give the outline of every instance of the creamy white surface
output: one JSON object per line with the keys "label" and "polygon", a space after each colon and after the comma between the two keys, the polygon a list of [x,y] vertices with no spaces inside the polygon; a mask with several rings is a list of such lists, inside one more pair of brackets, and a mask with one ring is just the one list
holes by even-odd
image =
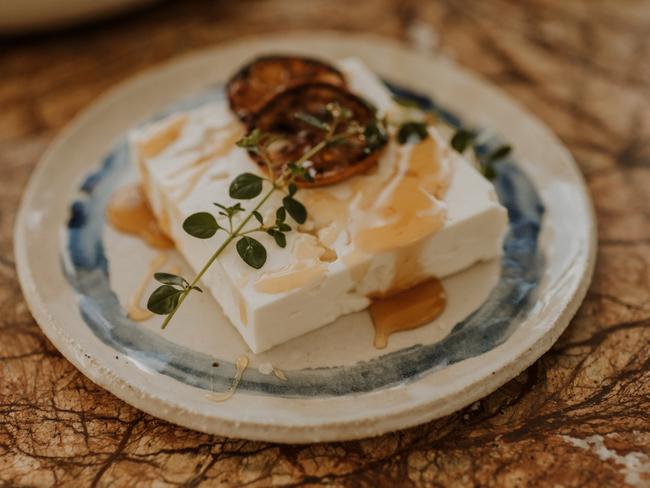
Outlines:
{"label": "creamy white surface", "polygon": [[[372,175],[347,180],[322,190],[301,190],[297,196],[309,201],[309,192],[326,192],[334,198],[345,203],[349,213],[344,230],[332,238],[327,229],[316,229],[310,220],[301,229],[287,234],[287,246],[284,250],[277,247],[269,236],[261,233],[254,235],[269,250],[267,263],[260,271],[251,268],[241,261],[233,246],[229,246],[203,278],[203,283],[211,292],[251,349],[260,352],[316,329],[335,320],[338,316],[367,308],[369,301],[367,294],[389,290],[394,278],[399,250],[370,254],[357,252],[355,263],[368,269],[361,278],[355,276],[344,258],[354,253],[354,233],[379,219],[375,211],[360,209],[355,198],[360,179],[373,178],[389,187],[395,167],[407,159],[412,145],[399,146],[392,141]],[[225,103],[217,102],[185,114],[176,115],[132,134],[132,145],[154,212],[162,220],[168,219],[168,229],[179,250],[195,270],[199,270],[227,235],[221,231],[208,241],[192,238],[182,230],[182,221],[193,212],[217,210],[211,203],[235,204],[228,196],[228,187],[233,177],[243,172],[260,172],[244,150],[234,146],[217,157],[209,157],[211,151],[237,132],[238,124]],[[443,277],[500,254],[507,221],[505,209],[498,203],[492,186],[466,161],[448,148],[446,142],[435,129],[431,129],[443,170],[451,174],[450,184],[443,200],[435,203],[447,214],[444,226],[424,239],[418,247],[416,259],[422,275]],[[397,111],[388,92],[375,75],[357,61],[347,60],[339,64],[353,90],[368,98],[383,114]],[[303,267],[323,269],[321,274],[301,287],[280,293],[262,293],[254,286],[263,278],[295,264],[299,256]],[[182,126],[179,136],[154,157],[144,157],[137,148],[173,126]],[[275,195],[265,206],[265,217],[271,218],[280,201],[280,195]],[[332,262],[322,261],[325,239],[327,246],[338,255]],[[257,200],[241,202],[244,208],[251,209]],[[205,165],[192,165],[203,156]],[[194,186],[191,182],[204,169]]]}

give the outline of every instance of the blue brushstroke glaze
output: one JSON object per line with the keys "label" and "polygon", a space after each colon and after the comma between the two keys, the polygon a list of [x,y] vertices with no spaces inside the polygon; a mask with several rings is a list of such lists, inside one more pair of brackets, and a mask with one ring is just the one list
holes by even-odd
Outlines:
{"label": "blue brushstroke glaze", "polygon": [[421,109],[435,113],[440,119],[455,128],[459,128],[463,125],[461,119],[453,113],[440,106],[429,97],[426,95],[420,94],[405,88],[386,80],[383,81],[391,91],[394,97],[417,104]]}
{"label": "blue brushstroke glaze", "polygon": [[[505,240],[499,281],[484,303],[466,319],[456,325],[446,338],[434,344],[412,346],[374,359],[348,366],[306,369],[292,372],[286,382],[250,369],[246,372],[239,388],[243,392],[295,397],[335,396],[358,392],[367,392],[414,380],[432,371],[491,350],[508,339],[532,304],[533,295],[542,274],[543,261],[537,245],[544,207],[531,182],[511,159],[498,164],[495,187],[500,200],[507,209],[509,217],[509,231]],[[218,359],[220,368],[211,367],[215,358],[172,343],[162,336],[140,327],[128,319],[109,283],[108,264],[103,250],[102,235],[105,205],[111,193],[130,164],[126,142],[122,141],[108,156],[99,170],[87,177],[80,187],[80,196],[72,203],[68,229],[66,275],[79,296],[80,313],[87,324],[100,340],[126,356],[143,368],[168,376],[186,384],[209,390],[225,390],[230,384],[236,370],[234,363]],[[434,110],[453,126],[462,126],[459,118],[436,104],[429,98],[389,84],[396,95],[416,101],[424,108]],[[215,88],[164,110],[163,115],[179,109],[189,109],[223,97],[221,88]],[[493,141],[486,149],[496,147],[499,141]]]}

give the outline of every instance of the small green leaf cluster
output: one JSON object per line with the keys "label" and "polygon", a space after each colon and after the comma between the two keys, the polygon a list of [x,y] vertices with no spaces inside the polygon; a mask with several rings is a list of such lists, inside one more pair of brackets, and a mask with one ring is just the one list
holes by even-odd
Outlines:
{"label": "small green leaf cluster", "polygon": [[[293,229],[285,222],[287,213],[285,207],[281,207],[276,210],[276,217],[274,225],[265,229],[267,233],[273,238],[278,246],[282,248],[286,247],[286,237],[285,232],[291,231]],[[255,216],[259,223],[263,224],[262,216],[258,214]]]}
{"label": "small green leaf cluster", "polygon": [[[418,120],[411,120],[399,124],[397,131],[396,138],[399,144],[416,143],[426,139],[429,135],[426,122]],[[396,96],[392,99],[399,105],[408,109],[414,109],[423,114],[427,114],[433,117],[436,113],[431,110],[425,109],[415,100]]]}
{"label": "small green leaf cluster", "polygon": [[[252,216],[260,226],[244,231],[242,226],[234,231],[234,217],[245,210],[240,203],[230,206],[214,203],[220,209],[219,214],[228,221],[227,227],[219,225],[216,218],[208,212],[199,212],[191,215],[183,222],[183,230],[195,238],[205,239],[213,237],[219,229],[228,234],[228,239],[238,239],[235,247],[243,262],[256,269],[263,267],[267,259],[267,252],[263,244],[249,235],[258,232],[264,232],[271,236],[280,248],[286,247],[286,233],[292,230],[291,226],[285,222],[287,213],[298,223],[304,223],[307,217],[307,213],[305,207],[293,197],[298,189],[292,181],[288,188],[288,192],[282,201],[284,205],[276,210],[276,220],[274,225],[266,226],[262,215],[259,211],[260,205],[256,206],[249,214],[247,222]],[[241,200],[250,200],[259,196],[263,192],[265,178],[251,173],[243,173],[236,177],[229,186],[229,194],[231,198]],[[276,182],[272,181],[271,193],[278,190]],[[259,136],[254,139],[260,142]]]}
{"label": "small green leaf cluster", "polygon": [[248,134],[236,142],[237,146],[253,151],[257,151],[264,141],[268,136],[263,133],[259,129],[255,128]]}
{"label": "small green leaf cluster", "polygon": [[[480,170],[483,175],[489,180],[493,180],[496,175],[496,168],[500,162],[507,158],[512,152],[511,146],[507,145],[500,145],[485,155],[480,155],[475,151],[479,160]],[[425,123],[411,121],[400,124],[397,134],[397,139],[400,144],[408,142],[417,142],[424,139],[428,136],[427,128]],[[461,154],[466,151],[469,147],[476,148],[479,144],[478,140],[480,134],[476,131],[462,128],[458,128],[454,133],[450,141],[451,147]],[[407,108],[414,108],[426,113],[432,113],[428,110],[423,110],[419,104],[414,100],[397,97],[394,97],[395,102]]]}
{"label": "small green leaf cluster", "polygon": [[[481,173],[488,179],[493,180],[496,176],[496,167],[498,163],[507,158],[512,153],[512,147],[508,145],[500,145],[485,155],[478,156]],[[450,143],[453,148],[460,153],[463,153],[467,148],[476,146],[479,136],[477,132],[461,128],[456,131],[453,136]]]}
{"label": "small green leaf cluster", "polygon": [[478,134],[473,131],[461,128],[454,133],[450,143],[453,149],[462,154],[468,147],[474,143],[476,139]]}
{"label": "small green leaf cluster", "polygon": [[429,134],[425,123],[423,122],[410,121],[402,124],[400,126],[397,133],[397,139],[400,144],[404,144],[408,142],[418,142],[427,138]]}
{"label": "small green leaf cluster", "polygon": [[309,168],[304,165],[299,165],[295,163],[288,163],[286,166],[286,170],[289,174],[292,180],[299,179],[309,182],[313,182],[314,178],[310,172]]}
{"label": "small green leaf cluster", "polygon": [[383,146],[388,142],[388,134],[383,122],[376,119],[367,124],[364,130],[364,136],[366,144],[364,149],[367,154],[371,153]]}
{"label": "small green leaf cluster", "polygon": [[168,314],[177,307],[182,295],[189,293],[192,289],[202,293],[202,289],[195,285],[191,285],[183,277],[169,273],[158,272],[154,274],[154,279],[162,284],[151,295],[148,300],[147,307],[153,313],[164,315]]}

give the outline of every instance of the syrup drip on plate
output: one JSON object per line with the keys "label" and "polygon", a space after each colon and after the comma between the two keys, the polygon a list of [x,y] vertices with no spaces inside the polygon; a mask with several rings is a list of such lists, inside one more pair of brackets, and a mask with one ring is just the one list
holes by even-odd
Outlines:
{"label": "syrup drip on plate", "polygon": [[[161,252],[155,256],[137,288],[130,298],[127,308],[127,316],[132,320],[139,322],[147,320],[153,316],[154,314],[148,310],[141,307],[142,300],[148,284],[152,281],[153,274],[161,269],[169,258],[166,252]],[[176,274],[180,271],[180,267],[176,266],[171,269],[172,273]]]}
{"label": "syrup drip on plate", "polygon": [[440,315],[446,306],[447,299],[445,291],[440,280],[433,278],[415,286],[385,298],[374,299],[369,309],[375,330],[374,346],[378,349],[387,347],[389,335],[397,332],[415,329],[430,322]]}
{"label": "syrup drip on plate", "polygon": [[234,394],[239,385],[244,372],[248,366],[249,362],[249,358],[244,355],[237,357],[236,364],[236,374],[231,385],[226,392],[220,394],[214,393],[210,393],[206,395],[206,398],[214,402],[223,402],[231,398]]}
{"label": "syrup drip on plate", "polygon": [[111,225],[118,230],[138,237],[154,247],[165,249],[173,248],[174,244],[162,230],[150,208],[141,186],[137,183],[119,189],[114,192],[108,204],[106,212],[107,218]]}

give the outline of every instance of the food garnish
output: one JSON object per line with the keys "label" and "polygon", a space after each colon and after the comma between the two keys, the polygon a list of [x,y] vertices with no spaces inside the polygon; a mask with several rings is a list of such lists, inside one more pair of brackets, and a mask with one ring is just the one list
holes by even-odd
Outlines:
{"label": "food garnish", "polygon": [[344,87],[346,83],[344,78],[340,71],[328,64],[315,59],[295,56],[276,56],[259,57],[241,68],[227,83],[226,90],[231,109],[243,122],[249,122],[252,116],[277,94],[289,88],[306,83],[319,82]]}
{"label": "food garnish", "polygon": [[[310,122],[323,134],[311,147],[303,146],[305,150],[299,157],[281,166],[279,171],[269,171],[267,177],[246,173],[241,174],[232,181],[229,188],[230,197],[237,200],[251,200],[263,194],[263,196],[249,212],[239,202],[229,206],[218,203],[213,204],[218,208],[218,215],[228,222],[226,226],[220,224],[211,212],[200,212],[189,216],[183,223],[184,231],[195,238],[207,239],[223,231],[227,236],[196,276],[191,281],[177,275],[159,273],[154,276],[161,284],[150,296],[147,304],[148,310],[160,315],[166,315],[161,328],[166,327],[191,291],[202,291],[197,285],[204,274],[228,246],[234,241],[237,252],[244,262],[255,269],[261,268],[267,260],[267,251],[263,244],[251,235],[262,232],[270,235],[281,249],[286,246],[286,233],[291,231],[292,227],[287,221],[287,215],[297,224],[303,224],[307,218],[307,209],[295,197],[298,190],[297,182],[311,182],[313,167],[307,165],[308,161],[313,161],[319,154],[333,146],[343,145],[351,138],[356,145],[361,139],[371,154],[386,142],[377,135],[379,123],[376,119],[369,119],[365,127],[361,125],[361,121],[353,119],[355,113],[335,102],[326,103],[323,119],[312,113],[308,113]],[[282,137],[256,128],[236,144],[256,155],[269,169],[274,167],[269,155],[270,146],[283,142]],[[275,223],[266,226],[260,212],[271,196],[277,192],[283,193],[282,204],[275,212]],[[254,218],[258,225],[252,228],[245,229]]]}
{"label": "food garnish", "polygon": [[276,135],[280,140],[268,145],[265,159],[257,152],[251,152],[252,158],[266,171],[277,176],[281,174],[288,163],[296,160],[310,148],[329,138],[330,142],[321,150],[309,159],[309,178],[296,177],[295,181],[298,186],[311,187],[332,184],[366,171],[376,164],[387,137],[382,125],[376,118],[375,110],[360,98],[334,85],[310,83],[288,89],[275,97],[257,113],[251,124],[262,132]]}
{"label": "food garnish", "polygon": [[[263,175],[246,172],[236,177],[229,186],[229,197],[240,201],[232,205],[213,203],[217,210],[200,212],[190,215],[183,223],[184,232],[195,238],[208,239],[222,231],[226,237],[191,281],[175,274],[158,273],[153,277],[162,284],[150,295],[147,306],[151,312],[165,316],[162,328],[167,326],[192,290],[201,292],[198,282],[233,241],[237,252],[246,264],[255,269],[261,269],[267,261],[268,249],[254,236],[266,232],[279,248],[287,246],[286,234],[307,220],[307,209],[295,196],[300,188],[333,184],[366,171],[375,165],[388,141],[387,121],[378,119],[376,110],[361,98],[347,91],[345,80],[340,72],[331,66],[316,60],[285,56],[261,57],[242,68],[228,83],[227,92],[231,108],[247,126],[248,134],[237,142],[263,170]],[[430,137],[426,122],[416,120],[404,122],[395,129],[395,137],[400,144],[415,143]],[[483,172],[488,177],[494,173],[494,165],[509,155],[510,146],[502,146],[478,158]],[[458,130],[452,139],[452,147],[461,153],[473,144],[479,156],[478,133]],[[282,195],[281,204],[275,209],[273,223],[262,216],[269,213],[264,207],[276,192]],[[251,208],[244,208],[241,203],[260,197]]]}

